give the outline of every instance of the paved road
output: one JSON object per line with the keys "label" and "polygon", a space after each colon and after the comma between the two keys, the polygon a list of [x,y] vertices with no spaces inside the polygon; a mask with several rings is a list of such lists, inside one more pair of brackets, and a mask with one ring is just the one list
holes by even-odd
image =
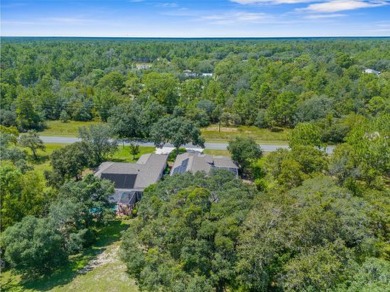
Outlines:
{"label": "paved road", "polygon": [[[62,144],[69,144],[74,143],[81,140],[79,138],[71,137],[62,137],[40,136],[40,137],[44,143],[55,144],[53,143]],[[280,148],[288,149],[288,145],[275,145],[263,144],[259,144],[262,150],[266,152],[271,152],[275,151]],[[226,150],[229,143],[205,143],[205,148],[213,150]],[[154,144],[150,142],[137,142],[135,143],[141,146],[154,146]],[[333,153],[334,146],[328,146],[325,151],[329,154]],[[192,145],[192,144],[188,144],[184,146],[187,148],[200,148]],[[166,144],[165,147],[173,147],[173,145]],[[125,143],[125,145],[129,145],[129,143]]]}

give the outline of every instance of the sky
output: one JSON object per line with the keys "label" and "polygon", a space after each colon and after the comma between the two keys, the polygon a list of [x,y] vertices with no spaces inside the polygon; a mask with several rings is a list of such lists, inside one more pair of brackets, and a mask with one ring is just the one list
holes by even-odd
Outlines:
{"label": "sky", "polygon": [[349,36],[390,36],[390,0],[196,0],[105,0],[1,0],[1,36],[69,36],[102,37],[296,37]]}

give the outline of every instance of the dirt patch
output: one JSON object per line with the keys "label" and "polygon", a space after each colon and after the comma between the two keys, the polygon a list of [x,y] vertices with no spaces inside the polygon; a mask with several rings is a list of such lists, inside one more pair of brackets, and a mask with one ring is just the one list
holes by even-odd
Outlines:
{"label": "dirt patch", "polygon": [[94,259],[89,262],[86,266],[78,271],[79,274],[85,274],[90,271],[91,271],[96,268],[104,265],[117,262],[119,259],[119,251],[120,245],[115,245],[105,250]]}

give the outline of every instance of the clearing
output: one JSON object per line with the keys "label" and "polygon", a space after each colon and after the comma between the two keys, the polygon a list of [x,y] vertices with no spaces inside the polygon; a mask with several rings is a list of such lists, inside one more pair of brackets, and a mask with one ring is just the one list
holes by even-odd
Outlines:
{"label": "clearing", "polygon": [[50,136],[71,137],[78,137],[78,131],[79,127],[83,127],[83,126],[87,127],[91,125],[103,124],[101,123],[103,122],[95,121],[82,122],[80,121],[70,121],[65,123],[57,120],[53,121],[46,121],[47,128],[43,131],[38,133],[41,136]]}
{"label": "clearing", "polygon": [[202,135],[207,142],[226,142],[238,136],[241,137],[251,137],[257,142],[263,144],[283,145],[288,144],[288,138],[291,131],[290,129],[282,129],[278,132],[274,132],[268,129],[261,129],[257,127],[253,126],[226,127],[221,126],[219,131],[218,125],[213,125],[201,129]]}

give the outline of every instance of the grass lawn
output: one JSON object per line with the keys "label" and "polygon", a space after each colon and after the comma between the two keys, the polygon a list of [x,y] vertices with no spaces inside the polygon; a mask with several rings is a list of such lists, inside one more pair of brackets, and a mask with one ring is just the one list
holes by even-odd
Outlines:
{"label": "grass lawn", "polygon": [[47,128],[43,131],[38,134],[41,136],[55,136],[74,137],[78,137],[78,131],[79,127],[87,126],[92,125],[100,124],[103,122],[92,121],[86,122],[74,121],[70,121],[66,123],[61,122],[56,120],[57,121],[48,121],[46,122],[47,126]]}
{"label": "grass lawn", "polygon": [[218,150],[206,149],[202,152],[205,154],[207,154],[215,156],[225,156],[229,157],[231,156],[229,151],[227,150]]}
{"label": "grass lawn", "polygon": [[[97,241],[93,247],[86,249],[83,253],[71,257],[70,263],[50,276],[34,280],[22,280],[20,276],[12,274],[10,271],[2,272],[0,279],[1,287],[1,291],[128,291],[132,292],[138,290],[133,279],[130,279],[126,273],[126,266],[119,260],[118,252],[120,244],[121,232],[126,230],[131,220],[125,221],[113,221],[107,226],[103,228],[99,231]],[[96,259],[96,263],[91,271],[89,271],[84,274],[79,274],[78,271],[87,265],[92,259]]]}
{"label": "grass lawn", "polygon": [[[45,144],[47,150],[43,151],[39,149],[37,153],[38,156],[38,160],[33,160],[31,151],[27,148],[23,148],[29,155],[29,161],[33,165],[35,170],[44,173],[45,170],[51,170],[50,161],[50,156],[53,151],[64,147],[70,144]],[[134,161],[130,151],[129,146],[125,146],[119,145],[117,150],[112,156],[107,158],[107,160],[118,162],[136,162],[141,155],[149,153],[154,153],[156,147],[146,147],[140,146],[140,154],[136,155]]]}
{"label": "grass lawn", "polygon": [[51,170],[50,161],[50,156],[52,152],[65,146],[67,145],[65,144],[45,144],[46,149],[44,150],[46,151],[38,150],[37,153],[38,159],[36,160],[33,159],[31,150],[27,148],[20,148],[22,149],[26,151],[27,151],[29,164],[30,163],[31,163],[36,171],[40,172],[43,174],[45,170]]}
{"label": "grass lawn", "polygon": [[218,125],[212,125],[208,127],[201,129],[202,135],[207,142],[226,142],[230,140],[237,136],[244,137],[251,137],[259,143],[268,144],[274,144],[279,145],[288,144],[288,137],[292,129],[285,129],[280,132],[273,132],[268,129],[261,129],[257,127],[253,126],[226,127],[221,127],[219,132]]}
{"label": "grass lawn", "polygon": [[119,144],[118,146],[118,150],[107,160],[109,160],[117,162],[136,162],[139,158],[141,155],[155,152],[155,147],[147,147],[141,146],[139,147],[140,153],[133,158],[131,154],[130,153],[130,147],[128,146],[124,146]]}

